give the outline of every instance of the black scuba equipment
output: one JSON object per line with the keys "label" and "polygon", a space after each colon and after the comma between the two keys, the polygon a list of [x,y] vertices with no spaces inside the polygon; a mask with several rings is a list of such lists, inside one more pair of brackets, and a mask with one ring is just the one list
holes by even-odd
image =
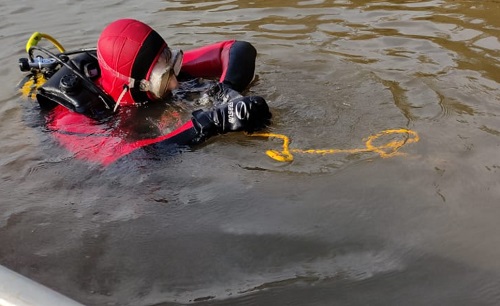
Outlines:
{"label": "black scuba equipment", "polygon": [[[23,58],[19,59],[19,67],[22,72],[31,71],[33,74],[42,73],[47,80],[43,85],[37,88],[36,98],[39,104],[42,109],[51,109],[59,104],[75,112],[83,114],[91,118],[97,119],[109,116],[113,111],[115,105],[115,101],[93,82],[100,76],[100,71],[96,54],[96,49],[84,49],[66,52],[64,50],[56,40],[45,34],[35,32],[28,42],[27,47],[28,58]],[[43,48],[35,46],[42,37],[48,37],[56,45],[61,53],[55,54]],[[32,57],[35,50],[46,54],[49,58],[45,58],[39,55]]]}
{"label": "black scuba equipment", "polygon": [[110,115],[113,111],[114,101],[99,88],[92,80],[99,76],[99,71],[96,58],[89,52],[84,52],[71,59],[60,68],[39,88],[36,96],[39,104],[42,109],[50,109],[59,104],[75,112],[80,113],[92,118],[101,118]]}

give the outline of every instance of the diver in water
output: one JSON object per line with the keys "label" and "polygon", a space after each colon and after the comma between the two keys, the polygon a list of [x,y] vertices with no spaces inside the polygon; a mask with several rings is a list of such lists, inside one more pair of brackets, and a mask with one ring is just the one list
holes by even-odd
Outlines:
{"label": "diver in water", "polygon": [[[41,48],[35,48],[51,55],[53,63],[57,68],[45,73],[48,79],[37,91],[36,98],[42,110],[46,111],[47,127],[62,146],[74,153],[75,157],[107,165],[140,148],[158,145],[191,145],[200,143],[215,135],[235,131],[255,131],[269,124],[271,114],[265,100],[258,96],[242,96],[241,92],[246,89],[254,77],[256,50],[249,42],[228,40],[185,52],[171,49],[160,35],[148,25],[134,19],[121,19],[111,23],[102,31],[95,50],[85,50],[81,52],[65,52],[55,55]],[[184,98],[197,89],[201,95],[195,104],[187,105]],[[188,112],[190,118],[185,119],[186,108],[199,108]],[[36,66],[31,59],[29,65]]]}

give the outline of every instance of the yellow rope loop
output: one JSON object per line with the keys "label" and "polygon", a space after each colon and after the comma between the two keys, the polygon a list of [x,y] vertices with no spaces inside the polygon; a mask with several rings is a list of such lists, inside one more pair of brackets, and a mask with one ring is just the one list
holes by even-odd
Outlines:
{"label": "yellow rope loop", "polygon": [[[345,153],[349,154],[373,152],[379,154],[382,158],[386,158],[402,154],[398,152],[405,144],[415,143],[419,141],[419,137],[416,132],[408,129],[389,129],[370,136],[365,140],[365,148],[357,149],[309,149],[305,150],[301,149],[294,149],[290,150],[289,146],[290,142],[289,137],[283,134],[267,133],[260,133],[252,134],[249,136],[260,137],[277,138],[282,140],[283,142],[281,151],[273,150],[267,150],[266,154],[273,159],[282,162],[293,162],[294,157],[291,153],[314,154],[318,154],[322,155],[329,154]],[[374,145],[374,142],[380,137],[392,134],[398,134],[405,135],[403,139],[397,140],[393,140],[381,145]]]}
{"label": "yellow rope loop", "polygon": [[[386,158],[402,154],[398,152],[400,148],[406,144],[413,143],[419,141],[419,137],[417,133],[411,130],[407,129],[389,129],[370,136],[365,142],[366,150],[372,152],[378,153],[382,158]],[[380,137],[385,135],[389,135],[391,134],[407,134],[406,139],[394,140],[382,145],[376,146],[372,143]]]}
{"label": "yellow rope loop", "polygon": [[288,139],[290,138],[285,135],[281,134],[267,133],[260,133],[256,134],[251,134],[251,136],[263,137],[276,138],[281,139],[283,142],[282,152],[275,150],[267,150],[266,153],[269,157],[275,160],[282,162],[289,162],[293,161],[293,156],[290,152],[289,147],[290,140]]}

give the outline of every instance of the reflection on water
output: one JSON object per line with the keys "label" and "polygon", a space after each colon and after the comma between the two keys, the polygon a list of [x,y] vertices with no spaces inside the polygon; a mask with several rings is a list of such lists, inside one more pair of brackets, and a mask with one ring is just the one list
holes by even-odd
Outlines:
{"label": "reflection on water", "polygon": [[[29,4],[10,0],[1,4],[3,42],[0,70],[6,77],[0,89],[0,170],[1,176],[0,263],[89,305],[143,305],[187,303],[230,305],[432,304],[449,305],[492,305],[500,303],[498,222],[500,195],[500,163],[498,156],[500,129],[500,40],[500,1],[358,1],[354,0],[320,1],[144,1],[140,3],[127,0],[102,3],[98,1],[39,1]],[[13,89],[22,76],[16,66],[26,40],[35,29],[51,34],[68,47],[94,46],[102,26],[119,17],[135,17],[150,24],[164,36],[169,45],[187,49],[225,39],[250,40],[259,50],[256,79],[248,92],[265,96],[273,112],[273,124],[266,132],[290,136],[290,149],[340,149],[341,155],[297,155],[291,163],[276,162],[263,154],[267,149],[281,146],[273,140],[236,134],[221,136],[192,151],[172,156],[142,152],[105,169],[78,161],[54,143],[30,104],[24,103]],[[403,128],[417,132],[421,141],[399,148],[404,154],[385,159],[373,152],[347,151],[353,148],[363,148],[368,136],[386,130]]]}
{"label": "reflection on water", "polygon": [[[247,4],[226,1],[203,3],[195,1],[179,1],[164,10],[176,15],[180,23],[174,23],[176,28],[194,30],[201,33],[224,35],[226,30],[245,34],[264,46],[280,46],[281,51],[287,47],[298,51],[291,60],[304,61],[304,52],[315,61],[319,60],[318,55],[329,55],[360,64],[372,71],[393,94],[396,105],[409,120],[416,118],[429,119],[442,116],[449,112],[472,111],[469,99],[462,96],[466,93],[452,93],[456,87],[464,88],[462,82],[469,83],[468,87],[472,87],[466,96],[475,96],[478,91],[486,96],[472,98],[478,103],[481,99],[494,100],[498,97],[497,84],[500,80],[499,65],[499,22],[495,16],[484,12],[497,12],[500,4],[495,1],[404,1],[398,3],[367,1],[301,1],[294,3],[287,1],[263,1]],[[190,18],[195,10],[210,16],[201,20]],[[182,3],[183,8],[179,8],[178,3]],[[234,10],[237,14],[227,14]],[[471,77],[476,80],[470,82]]]}

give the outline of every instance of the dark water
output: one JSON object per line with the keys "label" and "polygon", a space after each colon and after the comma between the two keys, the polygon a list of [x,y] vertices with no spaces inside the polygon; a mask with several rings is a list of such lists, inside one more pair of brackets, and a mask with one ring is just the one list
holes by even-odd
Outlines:
{"label": "dark water", "polygon": [[[193,303],[204,305],[497,305],[500,301],[500,142],[499,1],[210,1],[7,1],[0,3],[1,56],[0,113],[0,263],[87,305],[163,305]],[[407,128],[419,134],[421,140],[401,146],[399,155],[385,159],[373,152],[320,155],[295,153],[293,163],[276,162],[264,154],[267,149],[280,149],[280,141],[232,134],[216,138],[193,151],[174,155],[136,154],[106,168],[80,161],[54,143],[49,135],[39,124],[37,114],[15,89],[22,76],[16,65],[27,39],[35,30],[51,34],[68,48],[94,45],[103,26],[119,17],[139,18],[154,27],[171,45],[187,49],[230,38],[251,41],[259,51],[256,80],[250,92],[266,97],[275,116],[268,132],[289,135],[292,149],[362,149],[368,136],[389,129]],[[400,137],[391,134],[377,139],[377,146]]]}

